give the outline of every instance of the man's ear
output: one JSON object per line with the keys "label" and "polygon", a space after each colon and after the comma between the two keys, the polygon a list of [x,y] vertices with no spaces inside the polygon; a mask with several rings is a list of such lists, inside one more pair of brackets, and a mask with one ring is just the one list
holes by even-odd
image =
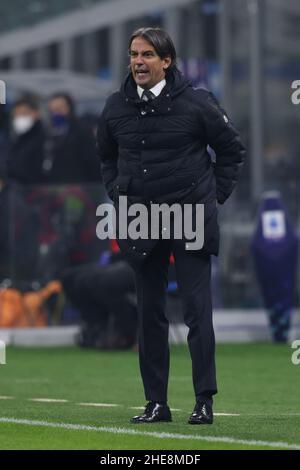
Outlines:
{"label": "man's ear", "polygon": [[167,57],[164,59],[166,63],[163,68],[165,71],[170,67],[171,63],[171,57]]}

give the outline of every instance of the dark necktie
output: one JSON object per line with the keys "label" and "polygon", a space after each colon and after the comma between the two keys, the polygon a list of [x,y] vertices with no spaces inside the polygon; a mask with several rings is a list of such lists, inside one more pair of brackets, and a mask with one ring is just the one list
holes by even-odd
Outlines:
{"label": "dark necktie", "polygon": [[155,98],[155,95],[149,90],[144,90],[142,96],[142,100],[146,101],[150,101]]}

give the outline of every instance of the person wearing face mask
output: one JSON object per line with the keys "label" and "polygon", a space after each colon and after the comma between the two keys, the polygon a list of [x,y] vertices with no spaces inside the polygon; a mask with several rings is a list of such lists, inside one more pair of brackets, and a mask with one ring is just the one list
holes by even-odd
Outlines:
{"label": "person wearing face mask", "polygon": [[48,106],[50,125],[50,130],[45,149],[45,156],[43,162],[43,170],[46,182],[52,183],[63,184],[98,182],[100,181],[100,166],[97,160],[95,148],[95,140],[92,134],[77,118],[75,114],[74,102],[71,96],[63,92],[52,95],[48,102]]}
{"label": "person wearing face mask", "polygon": [[41,119],[38,103],[33,97],[23,97],[15,102],[12,107],[11,114],[11,123],[12,133],[7,164],[7,171],[8,177],[21,184],[26,185],[40,184],[43,180],[42,166],[45,140],[45,131]]}

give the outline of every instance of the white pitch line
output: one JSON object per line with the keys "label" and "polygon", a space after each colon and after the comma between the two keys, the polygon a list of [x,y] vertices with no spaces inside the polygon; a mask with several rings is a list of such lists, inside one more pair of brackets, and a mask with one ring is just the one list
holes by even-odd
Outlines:
{"label": "white pitch line", "polygon": [[0,396],[0,400],[8,400],[15,399],[15,397],[9,396]]}
{"label": "white pitch line", "polygon": [[0,417],[0,423],[20,424],[23,425],[37,426],[61,429],[85,431],[104,432],[116,434],[138,435],[149,436],[156,438],[163,439],[195,440],[209,442],[221,442],[231,444],[277,448],[293,449],[300,450],[300,444],[293,444],[285,442],[278,442],[255,440],[238,439],[222,436],[204,436],[197,434],[185,434],[161,432],[145,432],[134,429],[106,427],[100,427],[67,423],[62,423],[42,421],[34,420]]}
{"label": "white pitch line", "polygon": [[243,413],[243,416],[258,417],[271,417],[271,418],[276,416],[276,417],[280,416],[291,417],[300,416],[300,414],[299,412],[293,413],[282,413],[278,412],[280,413],[276,413],[276,415],[273,413],[266,414],[262,413]]}
{"label": "white pitch line", "polygon": [[59,399],[41,398],[30,398],[29,401],[45,403],[65,403],[69,401],[70,400],[63,399]]}
{"label": "white pitch line", "polygon": [[136,410],[144,410],[145,408],[146,407],[137,406],[135,407],[129,407],[129,409]]}
{"label": "white pitch line", "polygon": [[113,404],[97,403],[77,403],[78,405],[83,406],[100,407],[118,407],[122,405],[117,404]]}

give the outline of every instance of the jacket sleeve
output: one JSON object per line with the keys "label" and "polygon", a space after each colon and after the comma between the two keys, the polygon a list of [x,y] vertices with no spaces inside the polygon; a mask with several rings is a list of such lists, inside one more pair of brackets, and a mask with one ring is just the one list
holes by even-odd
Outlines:
{"label": "jacket sleeve", "polygon": [[243,164],[245,156],[245,148],[241,141],[239,134],[228,117],[226,113],[221,107],[212,93],[205,91],[206,98],[204,110],[202,118],[204,121],[205,132],[208,145],[213,149],[216,155],[215,170],[217,198],[218,203],[223,204],[233,191]]}
{"label": "jacket sleeve", "polygon": [[108,194],[111,199],[113,199],[113,195],[114,189],[115,184],[118,173],[118,168],[117,164],[118,158],[118,145],[117,143],[111,134],[107,121],[105,117],[105,108],[101,115],[98,123],[96,144],[97,150],[97,154],[100,159],[101,165],[101,171],[103,180]]}

